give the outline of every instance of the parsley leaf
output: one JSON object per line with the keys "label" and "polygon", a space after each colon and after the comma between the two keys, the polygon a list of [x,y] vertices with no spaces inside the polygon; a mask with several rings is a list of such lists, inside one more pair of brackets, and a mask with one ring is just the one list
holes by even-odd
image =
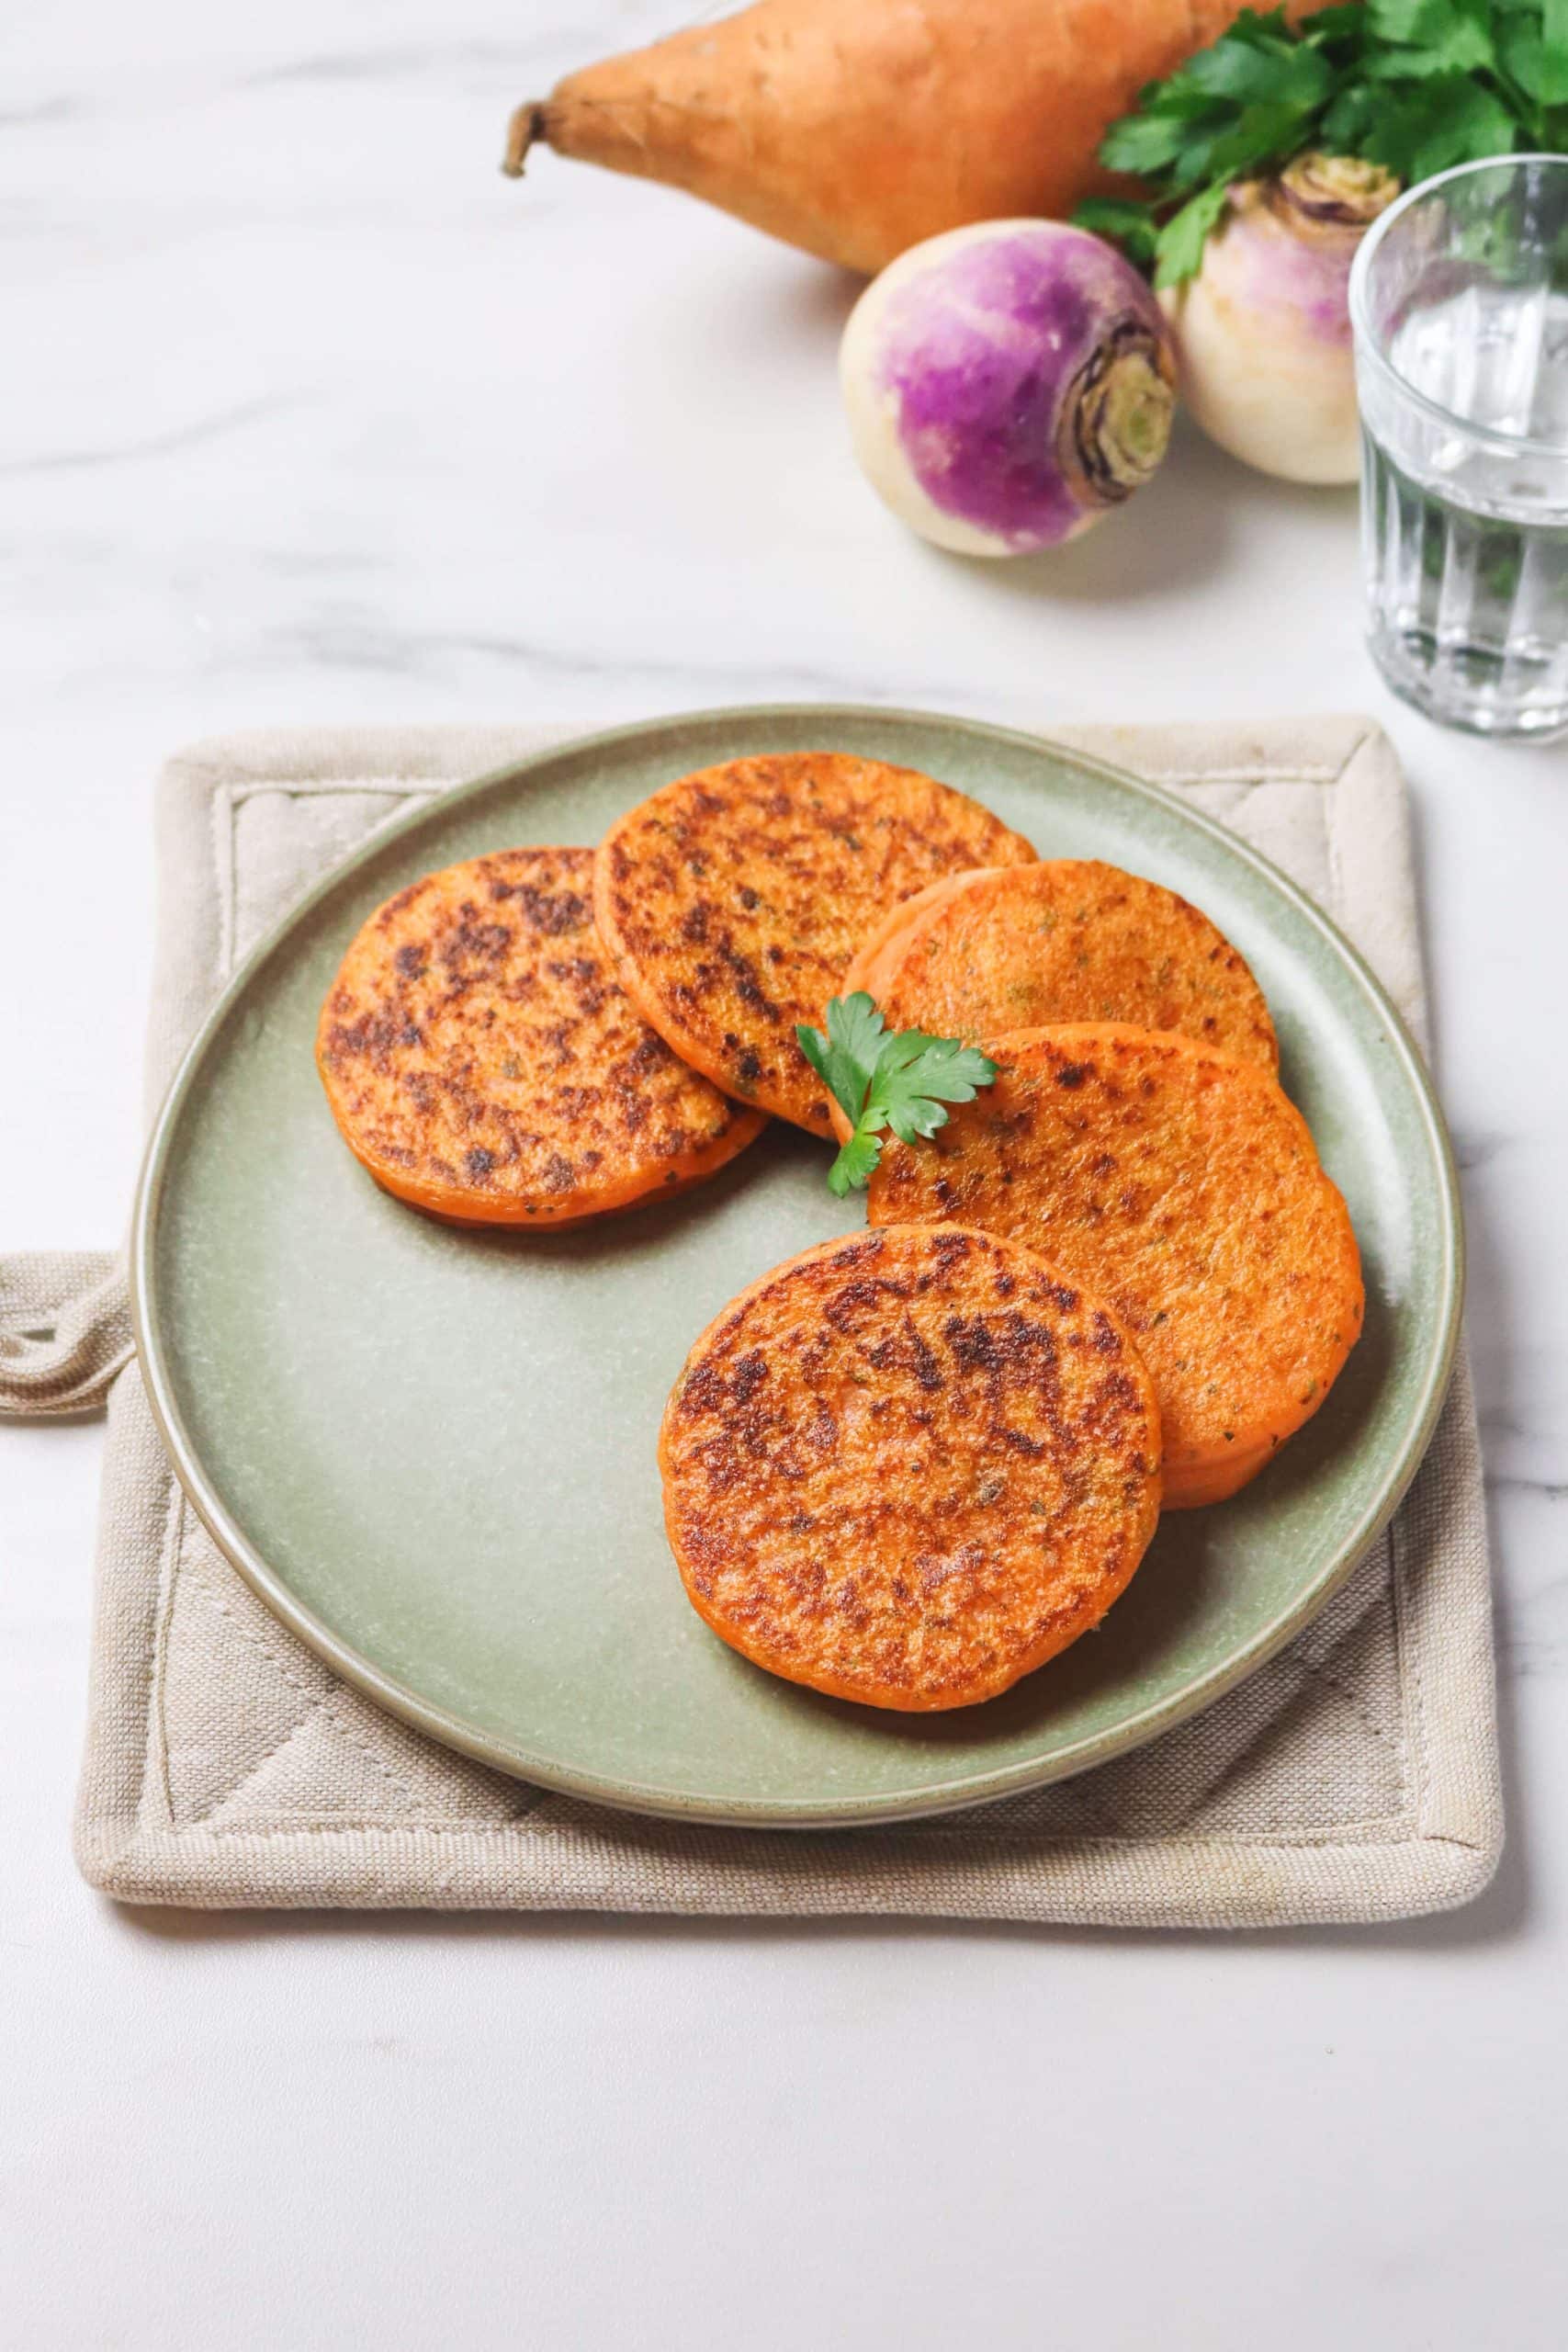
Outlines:
{"label": "parsley leaf", "polygon": [[1266,15],[1245,9],[1219,40],[1141,92],[1135,111],[1107,131],[1099,153],[1106,167],[1143,182],[1141,189],[1086,200],[1072,216],[1079,224],[1115,242],[1162,287],[1178,285],[1200,268],[1207,238],[1224,214],[1224,191],[1235,179],[1278,171],[1308,150],[1382,164],[1410,183],[1456,164],[1530,147],[1552,153],[1568,143],[1568,0],[1365,0],[1365,6],[1331,5],[1289,26],[1280,8]]}
{"label": "parsley leaf", "polygon": [[[1365,11],[1359,0],[1344,0],[1344,4],[1325,7],[1314,13],[1310,19],[1310,37],[1320,49],[1327,49],[1344,40],[1359,48],[1365,26]],[[1521,0],[1521,5],[1533,6],[1535,0]]]}
{"label": "parsley leaf", "polygon": [[852,1125],[852,1133],[829,1170],[829,1188],[840,1198],[864,1185],[880,1159],[885,1127],[908,1145],[931,1136],[948,1120],[945,1104],[967,1102],[997,1078],[997,1066],[985,1055],[955,1039],[932,1037],[916,1029],[889,1034],[870,995],[858,991],[846,999],[833,998],[826,1011],[826,1034],[807,1024],[797,1025],[796,1035],[802,1051]]}
{"label": "parsley leaf", "polygon": [[1568,0],[1546,0],[1539,27],[1529,22],[1528,17],[1538,12],[1531,10],[1503,25],[1498,42],[1501,65],[1529,98],[1547,107],[1568,104]]}
{"label": "parsley leaf", "polygon": [[1467,74],[1452,74],[1422,83],[1401,103],[1388,102],[1366,135],[1364,149],[1369,160],[1384,164],[1412,183],[1459,164],[1512,151],[1516,141],[1514,117],[1501,97],[1491,88]]}
{"label": "parsley leaf", "polygon": [[1229,181],[1220,180],[1200,192],[1159,229],[1156,239],[1157,264],[1154,284],[1160,289],[1180,283],[1199,269],[1206,239],[1228,203]]}
{"label": "parsley leaf", "polygon": [[1490,0],[1367,0],[1369,24],[1375,39],[1408,52],[1405,70],[1419,72],[1467,71],[1495,62]]}
{"label": "parsley leaf", "polygon": [[827,1009],[827,1035],[803,1025],[797,1028],[797,1039],[807,1059],[852,1125],[858,1117],[873,1076],[886,1024],[870,995],[859,991],[846,999],[834,998]]}
{"label": "parsley leaf", "polygon": [[1369,83],[1342,89],[1326,111],[1322,123],[1322,136],[1325,152],[1335,154],[1364,157],[1371,131],[1386,112],[1387,94]]}
{"label": "parsley leaf", "polygon": [[1131,117],[1111,127],[1100,148],[1100,159],[1111,170],[1141,176],[1153,176],[1173,164],[1190,142],[1187,122],[1167,107],[1158,112]]}
{"label": "parsley leaf", "polygon": [[1321,106],[1332,88],[1332,70],[1314,49],[1275,34],[1260,40],[1251,29],[1239,40],[1223,40],[1191,58],[1180,75],[1184,86],[1212,98],[1232,99],[1245,105],[1268,105],[1307,113]]}
{"label": "parsley leaf", "polygon": [[1131,199],[1103,197],[1086,198],[1077,205],[1073,217],[1077,224],[1118,245],[1134,265],[1146,270],[1152,266],[1156,257],[1157,233],[1152,206]]}

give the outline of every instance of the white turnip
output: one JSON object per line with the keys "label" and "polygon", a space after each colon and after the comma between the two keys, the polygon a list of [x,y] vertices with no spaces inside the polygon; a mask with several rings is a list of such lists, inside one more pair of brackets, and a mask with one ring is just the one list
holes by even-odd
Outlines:
{"label": "white turnip", "polygon": [[1207,241],[1199,274],[1159,298],[1179,339],[1181,395],[1200,425],[1224,448],[1266,473],[1305,483],[1349,482],[1359,467],[1357,409],[1347,292],[1351,262],[1366,229],[1399,191],[1399,181],[1379,164],[1307,153],[1269,181],[1240,183],[1230,190],[1226,215]]}
{"label": "white turnip", "polygon": [[1171,424],[1175,368],[1172,339],[1147,284],[1118,252],[1084,230],[1028,219],[976,224],[927,241],[902,255],[863,294],[845,329],[840,374],[854,448],[864,471],[891,510],[928,539],[958,552],[996,557],[1028,552],[1072,539],[1150,479],[1165,454]]}

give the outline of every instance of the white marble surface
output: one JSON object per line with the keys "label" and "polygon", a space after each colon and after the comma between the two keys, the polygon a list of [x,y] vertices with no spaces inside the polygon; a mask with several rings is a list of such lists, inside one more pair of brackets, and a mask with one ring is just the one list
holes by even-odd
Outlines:
{"label": "white marble surface", "polygon": [[1032,722],[1367,707],[1395,733],[1416,791],[1442,1082],[1465,1165],[1473,1259],[1471,1320],[1494,1484],[1511,1845],[1495,1887],[1465,1915],[1394,1929],[1216,1940],[944,1928],[123,1916],[85,1892],[65,1849],[82,1708],[98,1430],[0,1431],[0,2335],[28,2352],[542,2346],[1063,2346],[1541,2352],[1563,2340],[1565,1826],[1556,1816],[1568,1760],[1568,1273],[1562,1244],[1568,751],[1504,754],[1434,731],[1383,695],[1359,648],[1352,497],[1272,488],[1190,441],[1138,504],[1061,558],[998,570],[942,558],[903,538],[852,473],[831,367],[846,289],[833,276],[680,198],[541,159],[521,189],[493,169],[506,108],[578,61],[670,24],[657,0],[276,0],[264,11],[84,0],[73,10],[14,10],[0,38],[0,817],[3,1245],[107,1243],[120,1228],[137,1156],[139,1037],[150,940],[150,780],[163,753],[196,734],[265,720],[547,716],[597,723],[715,702],[838,694]]}

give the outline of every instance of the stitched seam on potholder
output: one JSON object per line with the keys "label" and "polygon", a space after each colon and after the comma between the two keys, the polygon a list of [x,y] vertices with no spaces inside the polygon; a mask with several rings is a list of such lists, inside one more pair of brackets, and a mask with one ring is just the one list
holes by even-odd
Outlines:
{"label": "stitched seam on potholder", "polygon": [[[1341,920],[1344,903],[1342,850],[1337,820],[1338,804],[1337,800],[1325,808],[1325,836],[1333,915],[1337,922]],[[1342,778],[1368,739],[1363,735],[1349,752],[1338,773]]]}
{"label": "stitched seam on potholder", "polygon": [[330,1692],[310,1694],[276,1652],[242,1623],[220,1598],[209,1596],[213,1607],[243,1641],[271,1664],[283,1682],[307,1702],[305,1713],[249,1771],[220,1798],[205,1815],[195,1816],[199,1822],[235,1800],[298,1736],[319,1715],[372,1766],[393,1790],[412,1799],[412,1790],[360,1738],[350,1733],[332,1708]]}
{"label": "stitched seam on potholder", "polygon": [[149,1798],[148,1774],[150,1763],[156,1770],[165,1823],[170,1829],[175,1827],[164,1710],[164,1673],[185,1507],[184,1491],[171,1469],[167,1474],[168,1494],[159,1555],[159,1585],[153,1641],[148,1673],[148,1718],[143,1745],[143,1777],[136,1805],[139,1818]]}
{"label": "stitched seam on potholder", "polygon": [[[348,793],[382,793],[411,797],[430,797],[461,785],[467,778],[434,776],[419,783],[406,775],[371,776],[267,780],[220,787],[238,802],[261,795],[302,797]],[[1341,766],[1249,765],[1235,768],[1168,769],[1164,768],[1128,770],[1143,780],[1173,786],[1232,782],[1252,788],[1267,784],[1294,783],[1333,786],[1371,736],[1359,738]]]}
{"label": "stitched seam on potholder", "polygon": [[1264,766],[1250,765],[1233,769],[1139,769],[1127,771],[1140,779],[1166,786],[1235,783],[1253,788],[1264,784],[1285,783],[1314,784],[1326,786],[1335,784],[1343,772],[1343,767]]}
{"label": "stitched seam on potholder", "polygon": [[[277,1653],[233,1614],[219,1594],[209,1594],[209,1601],[236,1634],[273,1667],[283,1682],[307,1702],[305,1713],[257,1764],[219,1799],[211,1811],[234,1801],[318,1713],[352,1747],[377,1769],[389,1786],[412,1800],[415,1792],[344,1724],[332,1706],[333,1690],[312,1693]],[[198,1824],[208,1816],[197,1815]]]}
{"label": "stitched seam on potholder", "polygon": [[[149,1758],[155,1763],[161,1782],[164,1815],[171,1829],[175,1826],[164,1677],[169,1623],[172,1614],[185,1502],[184,1490],[170,1463],[165,1470],[168,1495],[161,1551],[157,1623],[148,1671],[146,1727],[144,1731],[142,1783],[138,1795],[138,1815],[146,1802]],[[208,815],[208,838],[219,917],[213,997],[222,991],[231,962],[233,836],[231,814],[228,810],[229,787],[216,784]]]}
{"label": "stitched seam on potholder", "polygon": [[[435,777],[420,784],[404,777],[372,777],[260,782],[219,787],[236,808],[260,796],[300,799],[346,795],[380,795],[410,800],[429,800],[463,785],[465,777]],[[1145,769],[1128,770],[1135,778],[1163,788],[1207,785],[1237,785],[1249,792],[1274,784],[1298,784],[1327,789],[1337,782],[1343,769],[1264,768],[1251,766],[1238,769],[1187,770]]]}
{"label": "stitched seam on potholder", "polygon": [[[166,1822],[174,1828],[173,1781],[165,1707],[165,1669],[168,1637],[173,1612],[186,1507],[185,1492],[170,1463],[166,1469],[168,1498],[161,1554],[158,1615],[148,1679],[148,1717],[144,1741],[143,1780],[138,1799],[138,1813],[147,1800],[147,1759],[150,1755],[156,1766]],[[231,788],[221,783],[214,785],[208,831],[219,918],[213,998],[221,992],[231,969],[234,931],[234,846]]]}
{"label": "stitched seam on potholder", "polygon": [[[1401,1584],[1404,1506],[1393,1513],[1389,1528],[1389,1588],[1394,1623],[1394,1665],[1402,1736],[1399,1758],[1402,1793],[1412,1825],[1412,1835],[1420,1837],[1425,1817],[1425,1762],[1418,1721],[1413,1724],[1409,1673],[1416,1677],[1415,1705],[1418,1719],[1420,1704],[1419,1665],[1409,1657],[1403,1620]],[[1339,827],[1343,801],[1338,797],[1325,805],[1333,916],[1339,921],[1343,906],[1343,849]],[[1340,774],[1348,773],[1375,732],[1369,727],[1348,752]]]}
{"label": "stitched seam on potholder", "polygon": [[[308,797],[348,794],[377,795],[404,798],[430,798],[447,787],[438,777],[423,783],[412,783],[409,778],[367,776],[297,782],[262,782],[223,787],[236,808],[256,797]],[[453,785],[464,780],[455,778]]]}
{"label": "stitched seam on potholder", "polygon": [[1326,1664],[1303,1661],[1305,1672],[1332,1690],[1371,1734],[1394,1757],[1399,1769],[1399,1784],[1402,1812],[1407,1807],[1409,1792],[1408,1769],[1403,1744],[1383,1729],[1348,1687],[1330,1671]]}
{"label": "stitched seam on potholder", "polygon": [[[1386,1814],[1357,1817],[1360,1823],[1388,1825],[1404,1820],[1412,1823],[1410,1837],[1418,1834],[1414,1813],[1409,1805],[1409,1774],[1401,1750],[1338,1679],[1328,1671],[1328,1661],[1317,1664],[1287,1649],[1268,1663],[1262,1671],[1288,1670],[1297,1675],[1297,1686],[1291,1699],[1284,1700],[1247,1746],[1242,1748],[1180,1815],[1156,1835],[1176,1838],[1196,1815],[1216,1798],[1252,1758],[1261,1738],[1280,1722],[1288,1706],[1300,1701],[1310,1676],[1322,1680],[1362,1720],[1374,1736],[1394,1754],[1399,1765],[1400,1804]],[[1335,1835],[1357,1826],[1356,1822],[1335,1824]],[[1348,1629],[1342,1640],[1348,1642],[1359,1628],[1359,1623]],[[1329,1656],[1337,1657],[1340,1645]]]}
{"label": "stitched seam on potholder", "polygon": [[[213,1815],[234,1801],[320,1716],[372,1764],[391,1786],[412,1795],[412,1792],[366,1744],[353,1736],[331,1706],[331,1691],[313,1698],[303,1715],[256,1766],[231,1789],[204,1815],[193,1817],[187,1826],[218,1835],[259,1834],[243,1824],[215,1822]],[[287,1834],[290,1828],[325,1828],[346,1826],[375,1827],[381,1831],[442,1829],[457,1834],[466,1826],[446,1815],[441,1823],[416,1813],[385,1814],[367,1808],[354,1825],[309,1822],[277,1823],[259,1835]],[[526,1804],[501,1823],[473,1826],[486,1827],[513,1827],[534,1808]],[[292,1677],[284,1674],[293,1689],[301,1688]],[[269,1657],[274,1655],[258,1642],[254,1645]]]}
{"label": "stitched seam on potholder", "polygon": [[[1417,1780],[1412,1782],[1405,1667],[1405,1645],[1400,1632],[1400,1604],[1401,1510],[1396,1510],[1390,1523],[1388,1584],[1394,1620],[1394,1666],[1402,1739],[1396,1751],[1402,1799],[1414,1838],[1420,1836],[1424,1807],[1419,1781],[1420,1759],[1417,1752]],[[1344,901],[1343,876],[1343,847],[1340,835],[1342,796],[1325,802],[1325,824],[1332,902],[1330,911],[1337,922],[1342,919]],[[1342,777],[1364,750],[1374,730],[1369,727],[1348,750],[1337,774]]]}
{"label": "stitched seam on potholder", "polygon": [[[233,1802],[252,1783],[319,1713],[347,1744],[372,1764],[390,1787],[412,1800],[415,1791],[346,1724],[333,1704],[339,1686],[334,1682],[326,1691],[311,1693],[278,1652],[236,1617],[219,1594],[209,1593],[208,1599],[235,1634],[275,1668],[283,1683],[306,1702],[306,1712],[254,1766],[220,1797],[209,1811],[176,1826],[182,1832],[212,1826],[212,1834],[224,1834],[224,1825],[211,1825],[210,1814]],[[512,1822],[525,1816],[521,1814],[512,1816]],[[411,1826],[417,1817],[409,1816]]]}
{"label": "stitched seam on potholder", "polygon": [[[501,1822],[465,1823],[454,1818],[429,1819],[412,1815],[389,1816],[369,1813],[348,1822],[326,1822],[309,1819],[258,1826],[237,1823],[218,1823],[206,1819],[175,1826],[169,1834],[177,1838],[226,1838],[265,1841],[298,1836],[354,1836],[388,1838],[399,1836],[448,1838],[491,1838],[526,1827],[534,1807],[527,1807]],[[418,1908],[418,1898],[410,1895],[409,1902]]]}
{"label": "stitched seam on potholder", "polygon": [[225,986],[233,970],[236,914],[235,854],[233,789],[221,784],[215,788],[211,815],[214,875],[219,910],[216,983],[216,994]]}
{"label": "stitched seam on potholder", "polygon": [[1406,1734],[1416,1759],[1415,1812],[1419,1831],[1427,1817],[1429,1772],[1426,1734],[1425,1693],[1416,1645],[1411,1636],[1405,1546],[1403,1538],[1402,1514],[1397,1514],[1391,1529],[1392,1583],[1395,1623],[1395,1652]]}
{"label": "stitched seam on potholder", "polygon": [[[923,1825],[919,1840],[921,1849],[952,1840],[1002,1846],[1028,1842],[1055,1850],[1098,1846],[1131,1849],[1158,1845],[1191,1850],[1330,1850],[1339,1843],[1399,1851],[1414,1844],[1438,1842],[1479,1851],[1475,1842],[1447,1832],[1414,1832],[1403,1837],[1388,1837],[1388,1816],[1371,1816],[1336,1825],[1332,1831],[1237,1833],[1192,1836],[1162,1832],[1046,1835],[1026,1830],[988,1828],[973,1810],[960,1811],[949,1822]],[[532,1808],[504,1822],[468,1824],[451,1819],[371,1816],[360,1821],[278,1825],[271,1827],[203,1821],[174,1826],[169,1834],[175,1838],[272,1839],[298,1835],[486,1837],[502,1835],[529,1825],[531,1836],[553,1826],[532,1822]],[[670,1831],[694,1830],[728,1838],[739,1828],[749,1835],[798,1838],[804,1843],[816,1837],[871,1839],[897,1833],[873,1825],[842,1830],[784,1829],[772,1825],[734,1825],[670,1817],[660,1825]],[[592,1800],[569,1798],[566,1792],[541,1791],[541,1803],[556,1796],[590,1805]],[[637,1816],[615,1815],[634,1824]],[[902,1852],[899,1860],[919,1859]]]}
{"label": "stitched seam on potholder", "polygon": [[[1092,1775],[1079,1775],[1057,1783],[1054,1792],[1059,1801],[1065,1799],[1073,1804],[1085,1817],[1087,1825],[1085,1834],[1092,1838],[1119,1839],[1124,1838],[1135,1838],[1147,1834],[1122,1830],[1102,1810],[1084,1783]],[[1030,1833],[1024,1825],[1017,1825],[1010,1828],[998,1830],[997,1834],[1010,1840]]]}
{"label": "stitched seam on potholder", "polygon": [[[1405,1733],[1407,1713],[1404,1650],[1399,1630],[1398,1549],[1400,1512],[1396,1511],[1389,1528],[1389,1589],[1394,1618],[1394,1666],[1401,1732]],[[1325,823],[1331,896],[1331,912],[1337,922],[1342,919],[1344,903],[1343,851],[1339,822],[1343,802],[1338,797],[1325,803]],[[1395,1746],[1365,1717],[1369,1726],[1395,1753],[1398,1767],[1402,1806],[1414,1836],[1420,1836],[1422,1811],[1417,1792],[1413,1788],[1407,1735]],[[1348,750],[1338,772],[1342,778],[1371,740],[1371,729],[1368,729]],[[1348,1693],[1339,1692],[1348,1702]]]}

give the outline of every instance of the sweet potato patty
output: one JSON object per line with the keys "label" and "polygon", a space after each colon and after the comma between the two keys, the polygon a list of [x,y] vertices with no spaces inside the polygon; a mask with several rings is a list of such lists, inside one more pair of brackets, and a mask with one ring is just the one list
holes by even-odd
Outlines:
{"label": "sweet potato patty", "polygon": [[1185,1034],[1275,1071],[1278,1047],[1266,1001],[1246,962],[1207,917],[1172,890],[1100,861],[1066,860],[953,876],[886,916],[853,957],[846,982],[873,993],[892,1029],[910,1027],[977,1039],[1010,1031],[1063,1023],[1111,1022]]}
{"label": "sweet potato patty", "polygon": [[1000,1070],[996,1084],[953,1113],[931,1141],[911,1148],[890,1141],[868,1188],[874,1227],[929,1219],[987,1227],[1033,1248],[1067,1279],[1097,1291],[1122,1317],[1157,1385],[1164,1429],[1165,1504],[1186,1507],[1235,1492],[1319,1407],[1359,1333],[1365,1300],[1357,1247],[1343,1198],[1321,1168],[1306,1123],[1265,1071],[1188,1039],[1117,1025],[1076,1025],[987,1040]]}
{"label": "sweet potato patty", "polygon": [[385,1188],[436,1215],[468,1223],[554,1226],[663,1195],[721,1167],[752,1139],[761,1124],[683,1064],[643,1021],[616,981],[592,919],[592,850],[555,847],[506,850],[425,876],[381,906],[353,940],[321,1010],[316,1057],[334,1117],[352,1150]]}
{"label": "sweet potato patty", "polygon": [[1151,1380],[1116,1317],[1019,1247],[952,1226],[885,1230],[830,1242],[781,1265],[730,1304],[696,1342],[664,1414],[660,1447],[669,1537],[692,1604],[724,1640],[772,1673],[840,1697],[902,1712],[951,1708],[994,1697],[1096,1624],[1131,1579],[1159,1511],[1159,1419]]}
{"label": "sweet potato patty", "polygon": [[818,1023],[858,942],[886,910],[940,876],[968,867],[1032,862],[1034,850],[976,802],[919,773],[826,752],[746,759],[700,772],[667,786],[611,827],[597,854],[594,911],[623,983],[646,1017],[682,1057],[735,1097],[825,1135],[829,1127],[827,1099],[795,1040],[797,1023]]}

